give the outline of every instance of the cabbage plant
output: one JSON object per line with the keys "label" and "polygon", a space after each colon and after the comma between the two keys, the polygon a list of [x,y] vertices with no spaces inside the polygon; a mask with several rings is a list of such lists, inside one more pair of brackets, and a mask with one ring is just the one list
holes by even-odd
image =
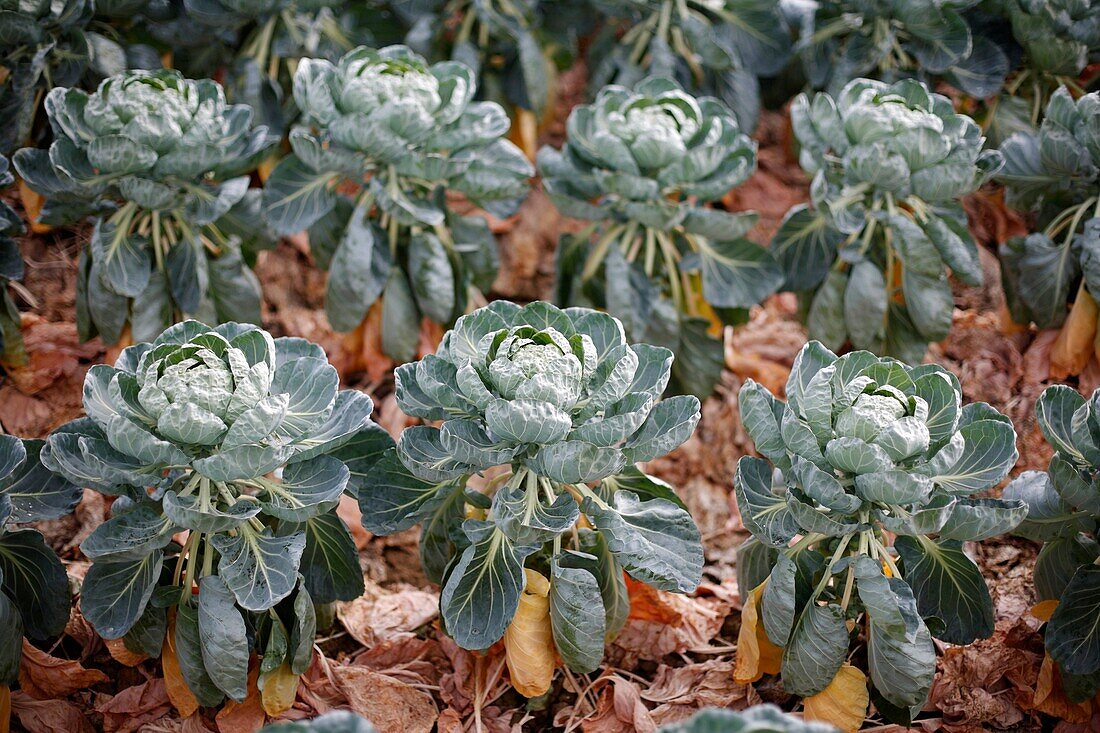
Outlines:
{"label": "cabbage plant", "polygon": [[[23,233],[25,229],[21,218],[6,202],[0,201],[0,366],[13,367],[24,365],[26,359],[21,328],[21,315],[9,291],[9,282],[22,280],[24,274],[24,265],[19,246],[14,237]],[[0,189],[4,189],[14,184],[14,177],[10,171],[8,159],[0,155]]]}
{"label": "cabbage plant", "polygon": [[55,138],[49,149],[22,148],[13,158],[16,169],[29,186],[47,199],[39,220],[49,224],[70,223],[91,215],[94,226],[89,245],[82,251],[78,267],[77,320],[83,340],[99,334],[106,343],[119,342],[128,323],[134,340],[149,340],[186,315],[213,322],[235,320],[260,321],[260,285],[245,262],[241,244],[265,239],[263,224],[258,219],[258,192],[250,194],[248,174],[273,142],[263,126],[253,128],[250,107],[226,104],[222,88],[214,81],[185,79],[178,71],[151,72],[132,71],[105,80],[92,95],[76,88],[54,88],[45,103]]}
{"label": "cabbage plant", "polygon": [[37,641],[45,641],[62,633],[69,619],[71,594],[65,568],[38,530],[14,526],[66,516],[77,506],[83,493],[79,487],[51,474],[39,461],[43,440],[24,440],[8,435],[0,435],[0,627],[5,631],[0,637],[0,687],[7,687],[18,681],[24,636]]}
{"label": "cabbage plant", "polygon": [[751,131],[756,125],[761,103],[757,76],[775,76],[789,61],[791,45],[790,34],[779,0],[597,0],[596,5],[607,17],[606,27],[590,48],[591,88],[598,89],[612,83],[630,87],[649,75],[674,78],[690,92],[718,97],[734,111],[741,126]]}
{"label": "cabbage plant", "polygon": [[1017,461],[1016,435],[1010,420],[983,402],[963,406],[959,380],[936,364],[913,367],[860,350],[839,357],[814,340],[797,355],[786,388],[785,404],[750,379],[739,392],[741,418],[761,457],[741,457],[735,475],[735,496],[742,520],[757,541],[740,555],[747,598],[743,618],[763,625],[763,642],[778,648],[784,690],[809,699],[830,685],[856,645],[864,647],[873,703],[886,718],[903,725],[925,704],[936,671],[933,637],[957,645],[988,637],[994,630],[993,604],[979,567],[965,554],[962,543],[996,536],[1014,528],[1028,511],[1022,501],[974,498],[998,484]]}
{"label": "cabbage plant", "polygon": [[965,11],[977,4],[977,0],[824,0],[803,15],[798,50],[805,75],[812,88],[826,90],[835,95],[851,80],[860,77],[873,77],[891,81],[914,76],[927,82],[941,76],[973,98],[985,98],[999,92],[1010,70],[1009,55],[985,33],[972,29],[970,19]]}
{"label": "cabbage plant", "polygon": [[786,272],[785,290],[804,292],[808,308],[807,323],[810,336],[836,349],[848,341],[857,347],[919,363],[930,342],[945,338],[952,323],[953,299],[946,268],[966,284],[979,284],[983,273],[959,198],[976,189],[1002,165],[1000,153],[984,150],[981,129],[968,117],[954,113],[950,100],[912,79],[890,84],[860,78],[849,83],[835,99],[828,94],[800,95],[792,104],[791,115],[802,167],[812,176],[811,206],[799,205],[788,212],[770,248]]}
{"label": "cabbage plant", "polygon": [[0,5],[0,86],[0,118],[5,122],[0,128],[0,154],[9,155],[30,139],[42,94],[55,86],[70,86],[78,83],[90,67],[104,77],[126,69],[126,52],[115,41],[88,29],[96,5],[90,0],[1,0]]}
{"label": "cabbage plant", "polygon": [[495,241],[483,216],[458,216],[447,203],[447,194],[459,194],[498,217],[511,216],[526,193],[532,168],[520,150],[503,138],[510,120],[496,103],[471,101],[477,87],[471,68],[456,62],[429,63],[404,46],[392,46],[379,50],[356,48],[337,63],[307,58],[298,65],[293,93],[304,118],[289,136],[294,153],[283,159],[270,175],[264,193],[265,215],[279,233],[292,233],[308,228],[311,248],[317,261],[329,271],[325,304],[330,323],[339,331],[355,330],[375,302],[382,298],[382,342],[386,353],[400,360],[415,358],[421,315],[446,326],[465,311],[473,289],[487,290],[495,276],[498,257]]}
{"label": "cabbage plant", "polygon": [[567,142],[560,151],[547,147],[540,151],[538,160],[545,190],[564,215],[593,221],[581,234],[564,237],[559,247],[557,298],[562,304],[602,307],[623,321],[632,340],[663,345],[681,356],[673,367],[674,389],[704,397],[711,392],[724,364],[721,325],[743,321],[746,308],[761,301],[782,283],[782,271],[768,251],[743,237],[756,221],[755,213],[733,214],[710,206],[754,173],[756,162],[756,144],[742,132],[731,110],[716,98],[694,98],[669,79],[648,78],[632,91],[620,86],[604,87],[593,104],[574,107],[567,124]]}
{"label": "cabbage plant", "polygon": [[[613,638],[624,624],[629,605],[623,573],[659,589],[682,593],[693,591],[701,579],[703,557],[699,530],[670,486],[646,475],[634,465],[662,456],[689,438],[699,418],[699,401],[691,395],[658,401],[669,379],[672,353],[660,347],[627,344],[621,322],[607,314],[582,308],[559,309],[542,301],[522,307],[500,300],[459,319],[435,354],[396,369],[396,402],[407,415],[441,424],[408,428],[376,464],[358,495],[365,528],[377,534],[388,534],[421,524],[421,556],[428,578],[442,585],[440,603],[445,630],[464,649],[486,649],[504,636],[514,685],[518,669],[538,655],[549,661],[539,685],[523,686],[529,698],[549,689],[555,653],[573,670],[590,673],[601,663],[605,640]],[[525,630],[544,632],[553,649],[531,640],[508,638],[505,632],[520,622]],[[477,490],[469,483],[472,475],[502,467],[485,489]],[[520,618],[521,596],[531,603]],[[519,656],[513,643],[531,653]]]}
{"label": "cabbage plant", "polygon": [[762,704],[740,711],[717,708],[706,708],[696,713],[686,720],[661,726],[657,733],[833,733],[836,729],[829,725],[804,721],[794,715],[785,713],[774,705]]}
{"label": "cabbage plant", "polygon": [[274,338],[256,326],[228,322],[212,329],[194,320],[172,326],[153,341],[124,348],[114,366],[94,365],[85,378],[83,403],[86,415],[52,432],[41,455],[44,465],[70,480],[115,498],[110,517],[80,545],[92,564],[83,582],[80,602],[84,616],[104,639],[123,639],[128,648],[156,657],[170,648],[190,689],[202,706],[214,706],[227,697],[240,702],[246,695],[250,655],[262,657],[260,680],[301,674],[310,664],[316,624],[315,605],[359,597],[364,587],[354,542],[335,509],[343,493],[357,490],[363,471],[392,440],[370,420],[372,401],[362,392],[338,389],[338,375],[319,346],[299,338]]}
{"label": "cabbage plant", "polygon": [[[1004,184],[1006,203],[1033,216],[1034,231],[1025,237],[1014,237],[1001,246],[1002,278],[1010,313],[1018,323],[1034,322],[1041,328],[1071,327],[1086,332],[1084,362],[1064,364],[1072,374],[1082,369],[1092,350],[1092,337],[1086,333],[1096,331],[1096,298],[1100,296],[1100,94],[1094,93],[1075,100],[1063,86],[1052,97],[1039,131],[1031,133],[1016,133],[1000,147],[1006,163],[997,178]],[[1067,302],[1074,304],[1067,324]]]}
{"label": "cabbage plant", "polygon": [[1036,593],[1040,601],[1057,601],[1057,606],[1044,631],[1047,652],[1059,668],[1063,689],[1073,703],[1092,699],[1100,689],[1100,630],[1096,625],[1100,587],[1100,496],[1096,489],[1096,479],[1100,471],[1100,442],[1096,439],[1100,428],[1100,390],[1087,400],[1069,386],[1057,385],[1048,388],[1035,404],[1036,418],[1042,433],[1054,451],[1046,471],[1027,471],[1005,488],[1004,496],[1025,501],[1029,512],[1015,533],[1043,544],[1033,569]]}

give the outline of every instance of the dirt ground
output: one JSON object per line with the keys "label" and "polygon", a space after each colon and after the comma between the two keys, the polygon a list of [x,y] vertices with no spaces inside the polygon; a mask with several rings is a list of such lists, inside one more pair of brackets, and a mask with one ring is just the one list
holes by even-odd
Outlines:
{"label": "dirt ground", "polygon": [[[353,505],[340,509],[355,532],[369,591],[362,599],[337,606],[335,623],[323,637],[288,718],[310,717],[334,707],[349,706],[373,720],[380,731],[544,730],[552,727],[601,733],[647,731],[708,705],[742,707],[763,700],[793,706],[776,682],[764,680],[754,688],[734,684],[731,670],[740,609],[735,576],[737,546],[747,536],[733,507],[731,488],[735,462],[751,448],[737,415],[736,392],[749,376],[779,392],[804,337],[792,296],[777,296],[753,311],[749,324],[726,333],[727,369],[694,437],[672,455],[652,463],[647,470],[673,484],[690,507],[704,535],[707,562],[704,585],[686,598],[635,586],[631,618],[600,671],[587,676],[559,675],[548,697],[527,703],[510,689],[500,648],[479,656],[459,649],[437,630],[437,592],[418,570],[415,530],[382,539],[362,531]],[[26,646],[21,689],[12,695],[16,726],[33,733],[249,731],[264,717],[254,700],[180,719],[170,704],[159,666],[98,638],[76,608],[64,637],[47,650]],[[919,729],[953,731],[1100,730],[1100,722],[1059,722],[1035,710],[1045,693],[1035,694],[1042,656],[1030,579],[1037,547],[1011,538],[968,547],[989,580],[999,621],[993,638],[963,649],[940,645],[938,678]],[[1049,382],[1046,361],[1052,335],[1004,328],[995,244],[1021,225],[998,206],[995,192],[982,192],[966,202],[973,229],[983,247],[985,286],[958,289],[952,335],[927,355],[959,374],[967,401],[986,401],[1012,417],[1019,431],[1020,470],[1039,467],[1050,457],[1032,418],[1033,402]],[[24,294],[17,292],[31,363],[0,385],[0,424],[5,432],[33,438],[80,414],[81,383],[87,368],[110,357],[100,342],[78,343],[74,321],[75,263],[90,230],[79,228],[23,237],[21,245],[28,267]],[[291,239],[260,255],[257,271],[266,293],[264,326],[277,335],[304,335],[324,345],[348,384],[375,395],[378,422],[395,433],[407,423],[392,400],[392,374],[367,359],[369,349],[330,330],[321,307],[325,275],[312,266],[305,240]],[[514,220],[494,223],[500,238],[503,267],[491,296],[527,300],[548,296],[552,284],[553,250],[560,233],[573,229],[537,187]],[[725,200],[731,210],[758,210],[761,220],[750,237],[765,244],[789,206],[807,198],[807,182],[791,155],[789,124],[781,112],[769,112],[755,135],[760,145],[758,173]],[[106,500],[90,491],[74,516],[43,525],[49,541],[64,556],[76,590],[87,567],[76,546],[108,514]],[[1093,363],[1078,386],[1089,391],[1100,382],[1100,370]],[[547,136],[560,139],[563,110]],[[578,96],[567,92],[559,102],[564,110]]]}

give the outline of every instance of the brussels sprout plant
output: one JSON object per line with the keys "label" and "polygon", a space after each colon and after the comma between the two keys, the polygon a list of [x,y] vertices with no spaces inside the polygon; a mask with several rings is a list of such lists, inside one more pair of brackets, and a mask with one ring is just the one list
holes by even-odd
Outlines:
{"label": "brussels sprout plant", "polygon": [[497,103],[471,101],[477,87],[472,70],[457,62],[428,63],[402,45],[377,50],[356,48],[337,63],[307,58],[298,65],[293,93],[304,118],[289,136],[294,153],[280,161],[268,179],[264,194],[266,215],[278,232],[293,233],[307,228],[314,257],[329,270],[325,304],[331,325],[339,331],[352,331],[362,322],[371,306],[382,297],[382,344],[387,354],[403,362],[415,357],[421,315],[445,326],[466,311],[472,290],[487,290],[494,278],[498,256],[494,238],[483,216],[457,216],[446,203],[447,193],[460,194],[499,218],[512,215],[525,195],[532,168],[520,150],[502,137],[510,127],[508,117]]}
{"label": "brussels sprout plant", "polygon": [[1025,501],[1028,507],[1027,516],[1015,533],[1043,544],[1035,564],[1034,577],[1038,599],[1059,602],[1045,630],[1046,650],[1060,670],[1064,691],[1073,702],[1092,699],[1100,689],[1100,630],[1096,625],[1100,593],[1100,496],[1095,487],[1100,468],[1100,390],[1087,400],[1070,387],[1058,385],[1048,388],[1036,403],[1036,419],[1054,453],[1045,472],[1029,471],[1022,474],[1005,489],[1004,496]]}
{"label": "brussels sprout plant", "polygon": [[813,176],[811,191],[812,207],[798,205],[787,214],[770,248],[787,273],[783,289],[805,293],[809,335],[836,349],[848,341],[857,347],[919,363],[930,342],[945,338],[952,322],[953,296],[944,266],[965,283],[980,284],[982,273],[977,252],[958,198],[976,189],[1002,165],[999,152],[982,150],[981,130],[970,118],[954,113],[950,100],[912,79],[890,84],[859,78],[849,83],[836,99],[821,92],[812,98],[801,94],[793,103],[791,113],[795,135],[801,145],[800,165]]}
{"label": "brussels sprout plant", "polygon": [[69,86],[79,83],[90,65],[104,77],[123,71],[127,63],[125,50],[104,35],[87,30],[96,6],[91,0],[1,0],[0,5],[0,118],[0,154],[8,155],[30,139],[42,94],[55,86]]}
{"label": "brussels sprout plant", "polygon": [[791,41],[784,15],[777,0],[597,0],[596,4],[608,17],[606,28],[593,44],[589,54],[592,71],[590,83],[595,90],[611,83],[631,87],[644,77],[655,76],[674,78],[691,92],[716,96],[733,110],[741,127],[750,131],[755,127],[760,108],[760,93],[757,76],[774,76],[785,66],[790,56]]}
{"label": "brussels sprout plant", "polygon": [[999,92],[1011,67],[1008,56],[1002,48],[982,33],[973,32],[964,11],[976,4],[976,0],[824,0],[803,18],[798,49],[806,78],[814,89],[826,89],[835,96],[850,80],[860,77],[874,77],[889,81],[915,76],[925,81],[941,76],[972,97],[983,98]]}
{"label": "brussels sprout plant", "polygon": [[[79,502],[83,492],[80,488],[51,473],[38,460],[44,441],[22,439],[0,434],[0,629],[0,687],[8,687],[18,680],[24,635],[34,640],[43,641],[62,633],[70,617],[70,593],[68,577],[64,567],[38,531],[28,528],[17,529],[13,525],[59,518],[70,513]],[[0,725],[6,725],[4,714],[0,711]]]}
{"label": "brussels sprout plant", "polygon": [[241,702],[246,695],[250,654],[262,656],[260,680],[301,674],[310,663],[316,619],[314,605],[353,599],[364,591],[354,542],[335,509],[344,490],[355,491],[363,471],[392,440],[370,420],[372,400],[358,391],[338,390],[338,377],[321,348],[300,338],[274,338],[255,326],[227,323],[212,329],[192,320],[168,328],[155,341],[125,348],[114,366],[96,365],[88,372],[84,387],[85,417],[58,428],[48,439],[41,459],[50,469],[80,485],[115,497],[111,518],[95,529],[80,547],[92,563],[80,591],[83,615],[105,639],[123,638],[128,648],[154,656],[171,653],[199,704],[212,707],[228,697]]}
{"label": "brussels sprout plant", "polygon": [[756,166],[756,144],[741,131],[730,109],[715,98],[694,98],[668,79],[648,78],[633,91],[615,85],[602,89],[594,104],[574,107],[567,124],[568,139],[561,151],[543,147],[538,159],[545,189],[562,213],[594,222],[579,234],[565,237],[559,245],[557,299],[563,304],[603,307],[625,323],[631,340],[664,345],[680,356],[673,368],[674,388],[703,398],[710,394],[723,366],[723,346],[707,331],[744,320],[746,308],[761,301],[782,283],[783,273],[768,251],[743,237],[756,221],[756,214],[733,214],[707,206],[750,177]]}
{"label": "brussels sprout plant", "polygon": [[[1035,231],[1027,236],[1011,238],[1001,248],[1002,280],[1011,315],[1020,323],[1034,322],[1041,328],[1063,327],[1064,338],[1050,357],[1058,375],[1078,374],[1092,356],[1097,322],[1096,298],[1100,297],[1100,94],[1094,92],[1075,101],[1064,87],[1059,89],[1052,97],[1038,133],[1016,133],[1001,146],[1005,164],[998,178],[1005,186],[1007,204],[1034,215]],[[1067,303],[1074,304],[1067,321]]]}
{"label": "brussels sprout plant", "polygon": [[[443,423],[438,427],[410,427],[377,463],[359,494],[364,526],[378,534],[390,534],[421,523],[421,556],[428,578],[443,585],[440,602],[446,632],[464,649],[486,649],[504,636],[513,683],[528,697],[544,694],[550,685],[555,653],[577,672],[591,672],[600,665],[605,641],[620,631],[630,607],[622,572],[661,590],[690,593],[700,581],[703,560],[700,534],[681,501],[667,485],[647,476],[633,465],[662,456],[689,438],[699,418],[699,400],[689,395],[658,401],[669,379],[672,353],[660,347],[627,344],[621,323],[607,314],[582,308],[560,309],[540,301],[521,308],[506,301],[498,301],[461,318],[445,336],[437,353],[396,369],[396,393],[399,406],[410,416]],[[472,475],[500,466],[509,467],[479,492],[467,484]],[[538,653],[548,662],[541,679],[516,679]],[[505,634],[521,622],[525,631],[544,633],[545,644]]]}
{"label": "brussels sprout plant", "polygon": [[107,344],[119,341],[128,322],[135,340],[149,340],[188,314],[213,322],[235,319],[259,321],[260,299],[259,283],[242,258],[242,240],[263,239],[263,225],[258,222],[258,193],[250,193],[247,174],[272,143],[264,127],[252,128],[252,109],[243,105],[227,105],[221,87],[211,80],[188,80],[175,71],[133,71],[105,80],[93,95],[74,88],[51,90],[45,104],[55,138],[48,150],[24,148],[13,157],[16,169],[29,185],[48,199],[39,219],[48,224],[69,223],[92,214],[94,225],[90,244],[80,255],[76,316],[83,340],[99,334]]}
{"label": "brussels sprout plant", "polygon": [[[761,644],[777,647],[784,690],[808,699],[825,690],[848,658],[853,641],[865,647],[873,703],[884,716],[904,726],[926,701],[936,668],[932,637],[962,645],[990,635],[994,629],[993,604],[979,568],[963,551],[962,543],[993,537],[1017,526],[1027,510],[1023,502],[972,497],[1000,482],[1018,459],[1012,422],[983,402],[962,406],[958,378],[936,365],[913,367],[860,350],[838,357],[815,340],[799,351],[786,386],[786,404],[751,379],[739,394],[740,417],[763,458],[741,457],[735,475],[735,496],[744,524],[758,541],[740,554],[746,595],[742,636],[762,620]],[[748,678],[757,680],[765,670],[759,668]]]}

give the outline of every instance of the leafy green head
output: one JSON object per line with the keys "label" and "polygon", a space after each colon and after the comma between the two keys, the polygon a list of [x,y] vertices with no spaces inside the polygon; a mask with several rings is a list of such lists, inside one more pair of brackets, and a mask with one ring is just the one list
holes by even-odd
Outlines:
{"label": "leafy green head", "polygon": [[18,680],[24,635],[40,642],[62,633],[70,617],[70,593],[68,577],[64,567],[38,531],[30,528],[17,528],[13,525],[59,518],[69,514],[79,502],[83,493],[82,489],[47,470],[38,459],[44,442],[40,440],[25,440],[0,434],[0,623],[6,631],[0,641],[0,685],[7,686]]}
{"label": "leafy green head", "polygon": [[754,706],[742,711],[714,708],[706,708],[698,712],[686,720],[677,723],[665,725],[658,729],[658,733],[830,733],[836,729],[823,723],[805,722],[797,716],[782,711],[771,703]]}
{"label": "leafy green head", "polygon": [[1100,391],[1086,399],[1069,386],[1057,385],[1048,388],[1036,402],[1036,419],[1043,434],[1054,452],[1046,471],[1025,471],[1005,489],[1004,496],[1026,502],[1029,513],[1014,533],[1042,543],[1033,576],[1039,600],[1059,602],[1044,632],[1047,651],[1059,668],[1067,695],[1076,703],[1093,698],[1099,687],[1100,660],[1095,652],[1100,644],[1100,635],[1095,624],[1095,605],[1100,589],[1100,545],[1100,493],[1097,488],[1100,465]]}
{"label": "leafy green head", "polygon": [[1100,93],[1093,92],[1075,100],[1065,87],[1058,87],[1047,106],[1039,131],[1015,133],[1000,146],[1006,163],[996,177],[1005,185],[1006,201],[1015,208],[1035,213],[1035,231],[1025,237],[1013,237],[1001,247],[1002,276],[1010,311],[1017,322],[1036,322],[1042,329],[1060,326],[1066,316],[1066,302],[1073,299],[1079,280],[1093,297],[1100,295],[1100,282],[1093,272],[1095,259],[1100,247],[1100,127]]}
{"label": "leafy green head", "polygon": [[776,76],[790,59],[792,45],[786,16],[776,0],[756,0],[746,3],[733,3],[720,0],[688,0],[684,2],[669,2],[665,0],[598,0],[592,5],[607,17],[602,31],[594,40],[589,52],[590,88],[600,89],[612,83],[630,88],[646,77],[655,76],[680,79],[694,93],[716,96],[730,107],[744,130],[755,128],[761,104],[758,76]]}
{"label": "leafy green head", "polygon": [[782,271],[767,250],[744,238],[756,221],[755,213],[732,213],[709,207],[755,172],[756,144],[742,132],[730,108],[713,97],[695,98],[669,79],[648,78],[632,90],[619,86],[604,87],[593,104],[574,107],[567,122],[567,142],[560,151],[544,146],[537,156],[545,190],[563,214],[595,222],[581,234],[563,239],[558,260],[559,303],[602,306],[623,320],[633,341],[655,341],[679,353],[692,348],[706,350],[706,357],[678,363],[675,389],[706,397],[719,377],[723,346],[704,332],[738,320],[747,308],[758,303],[782,284]]}
{"label": "leafy green head", "polygon": [[980,284],[983,271],[958,198],[976,189],[1002,165],[997,151],[984,151],[981,130],[970,118],[955,113],[948,98],[930,92],[923,83],[909,79],[892,84],[856,78],[835,98],[823,93],[799,96],[792,104],[792,124],[801,148],[800,163],[812,175],[811,206],[799,205],[788,212],[770,248],[786,274],[784,289],[806,293],[809,335],[837,350],[849,341],[853,346],[915,362],[921,361],[929,343],[944,339],[950,330],[954,302],[946,268],[966,283]]}
{"label": "leafy green head", "polygon": [[835,92],[856,76],[894,78],[914,76],[928,82],[938,76],[946,78],[953,86],[978,99],[994,96],[1000,89],[1011,69],[1008,56],[1000,46],[971,28],[973,18],[963,12],[974,3],[940,2],[936,0],[916,0],[912,2],[894,2],[890,0],[828,0],[816,4],[803,20],[802,39],[799,49],[805,74],[812,87]]}
{"label": "leafy green head", "polygon": [[499,257],[496,242],[483,216],[458,216],[447,202],[447,193],[459,194],[498,217],[512,216],[526,192],[532,167],[517,147],[503,137],[510,127],[507,115],[497,103],[472,101],[476,88],[473,70],[458,62],[429,63],[402,45],[375,50],[362,47],[348,53],[338,63],[308,58],[299,64],[294,83],[294,97],[303,112],[303,122],[289,134],[294,153],[281,161],[269,177],[264,193],[265,214],[278,232],[289,233],[308,229],[314,254],[330,272],[325,307],[335,329],[348,332],[360,325],[371,306],[382,297],[384,305],[382,343],[387,354],[403,362],[414,358],[422,315],[447,326],[466,310],[468,292],[488,289],[494,278]]}
{"label": "leafy green head", "polygon": [[[268,213],[281,233],[306,229],[336,204],[335,182],[347,177],[365,187],[357,203],[368,209],[373,206],[402,225],[430,227],[443,224],[446,212],[433,198],[438,189],[454,190],[497,215],[509,216],[525,194],[532,169],[520,151],[503,137],[510,126],[506,112],[496,103],[471,101],[477,87],[472,69],[455,61],[430,64],[404,46],[391,46],[378,50],[362,47],[348,53],[336,63],[318,59],[303,59],[294,79],[294,98],[303,114],[302,124],[290,134],[295,156],[285,159],[273,172],[266,195]],[[312,189],[302,188],[302,176],[313,176]]]}
{"label": "leafy green head", "polygon": [[221,87],[212,80],[190,80],[173,70],[156,72],[130,71],[105,80],[93,94],[74,88],[54,88],[44,102],[55,138],[49,149],[22,148],[14,157],[15,167],[28,185],[47,199],[40,220],[53,224],[74,222],[89,214],[95,216],[92,240],[81,256],[78,283],[79,323],[83,339],[99,334],[107,342],[118,342],[128,321],[136,340],[151,340],[165,328],[190,314],[213,322],[237,319],[259,321],[259,284],[242,259],[242,246],[263,246],[269,242],[263,222],[258,219],[259,191],[250,192],[248,173],[275,141],[262,126],[253,127],[251,107],[227,104]]}
{"label": "leafy green head", "polygon": [[[757,541],[741,553],[746,593],[764,584],[759,611],[769,641],[781,648],[784,689],[804,697],[820,693],[848,657],[852,640],[866,647],[871,683],[879,696],[899,711],[921,708],[928,694],[936,667],[932,637],[960,645],[992,634],[994,609],[979,568],[964,554],[961,543],[994,537],[1015,527],[1027,512],[1023,502],[972,497],[997,485],[1018,459],[1012,422],[984,403],[962,406],[959,381],[937,365],[913,367],[859,350],[839,357],[813,341],[798,354],[787,385],[785,404],[749,380],[738,395],[742,420],[762,458],[742,457],[735,476],[735,494],[742,519]],[[866,632],[852,637],[846,623],[860,625]]]}
{"label": "leafy green head", "polygon": [[313,604],[352,599],[362,592],[362,580],[349,532],[334,511],[344,492],[358,485],[351,468],[369,463],[393,441],[370,420],[372,401],[360,392],[338,389],[338,376],[319,347],[299,338],[274,339],[259,327],[230,323],[212,329],[191,320],[167,329],[157,340],[125,348],[114,366],[98,365],[89,370],[84,387],[85,417],[61,427],[48,438],[42,460],[48,468],[82,486],[120,497],[112,504],[112,516],[82,543],[82,552],[93,561],[81,594],[83,614],[106,639],[119,638],[150,655],[158,655],[164,639],[167,609],[173,609],[176,655],[204,661],[183,668],[188,685],[204,705],[216,704],[225,694],[238,701],[245,695],[250,652],[264,656],[265,672],[279,668],[286,661],[297,675],[309,664],[315,620]]}
{"label": "leafy green head", "polygon": [[[359,499],[366,527],[379,534],[391,533],[422,522],[422,556],[430,577],[442,583],[441,608],[447,631],[464,648],[483,649],[498,641],[513,620],[524,584],[524,568],[550,577],[549,602],[557,650],[572,668],[589,672],[601,662],[604,639],[617,633],[625,619],[623,569],[636,579],[667,591],[688,592],[699,583],[702,559],[699,533],[681,502],[667,486],[646,476],[633,465],[660,457],[688,439],[699,418],[699,401],[689,395],[658,401],[669,379],[672,354],[664,348],[626,344],[621,324],[610,315],[586,309],[559,309],[541,301],[522,307],[501,300],[464,317],[446,334],[437,354],[397,368],[397,403],[408,415],[443,424],[406,428],[394,449],[378,462]],[[466,485],[473,475],[502,466],[506,468],[482,493]]]}
{"label": "leafy green head", "polygon": [[1004,0],[1003,8],[1011,23],[1013,37],[1025,50],[1028,67],[1045,74],[1077,77],[1089,63],[1090,54],[1100,48],[1100,5],[1092,1],[1080,2],[1073,0]]}

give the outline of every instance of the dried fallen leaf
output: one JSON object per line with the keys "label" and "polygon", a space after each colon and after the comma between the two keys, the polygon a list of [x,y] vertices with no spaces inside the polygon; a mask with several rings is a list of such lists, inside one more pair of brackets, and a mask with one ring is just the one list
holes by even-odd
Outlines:
{"label": "dried fallen leaf", "polygon": [[265,721],[265,714],[258,685],[259,665],[254,659],[248,677],[248,692],[244,701],[239,703],[230,698],[216,716],[216,723],[220,733],[253,733],[261,728]]}
{"label": "dried fallen leaf", "polygon": [[172,707],[164,680],[157,677],[141,684],[129,687],[96,706],[96,711],[103,715],[103,732],[108,733],[134,733],[142,729],[148,724],[161,719],[170,714]]}
{"label": "dried fallen leaf", "polygon": [[731,607],[729,599],[721,596],[686,596],[642,587],[638,584],[633,596],[639,599],[639,609],[633,610],[624,628],[612,645],[613,652],[626,654],[628,658],[618,660],[630,667],[636,659],[659,660],[670,654],[706,650],[718,634]]}
{"label": "dried fallen leaf", "polygon": [[79,661],[56,658],[41,650],[24,640],[19,675],[21,689],[33,697],[41,699],[63,698],[73,693],[109,680],[106,674],[99,670],[85,668]]}
{"label": "dried fallen leaf", "polygon": [[188,686],[182,674],[175,648],[175,619],[174,612],[170,610],[161,659],[167,696],[182,718],[188,718],[198,710],[199,704],[197,699]]}
{"label": "dried fallen leaf", "polygon": [[1045,654],[1036,684],[1034,700],[1034,709],[1070,723],[1084,723],[1090,720],[1094,712],[1094,700],[1089,700],[1079,703],[1074,703],[1068,699],[1063,688],[1060,671],[1049,655]]}
{"label": "dried fallen leaf", "polygon": [[10,725],[12,710],[11,689],[6,685],[0,685],[0,733],[10,733]]}
{"label": "dried fallen leaf", "polygon": [[293,673],[288,663],[284,662],[281,666],[262,676],[260,683],[262,707],[267,714],[272,717],[277,717],[284,713],[292,707],[297,697],[300,677]]}
{"label": "dried fallen leaf", "polygon": [[713,659],[705,662],[676,666],[660,665],[649,687],[641,691],[641,696],[644,700],[661,704],[650,712],[656,724],[663,725],[687,718],[697,710],[705,707],[738,708],[747,707],[750,688],[733,682],[733,660]]}
{"label": "dried fallen leaf", "polygon": [[332,671],[351,708],[357,713],[370,720],[380,733],[431,733],[439,714],[435,702],[430,695],[404,682],[364,667],[352,666],[336,666]]}
{"label": "dried fallen leaf", "polygon": [[825,722],[834,726],[844,733],[855,733],[861,728],[866,715],[869,702],[869,694],[865,675],[861,670],[849,664],[843,664],[827,687],[819,693],[803,700],[805,719]]}
{"label": "dried fallen leaf", "polygon": [[550,585],[546,577],[534,570],[525,569],[526,582],[515,614],[503,637],[510,679],[517,692],[528,698],[541,696],[548,691],[553,679],[555,664],[555,650],[551,625],[549,596]]}
{"label": "dried fallen leaf", "polygon": [[738,637],[737,654],[734,672],[734,680],[739,683],[746,684],[759,680],[766,674],[779,674],[782,655],[782,649],[771,642],[767,635],[759,615],[759,605],[767,580],[752,590],[742,609],[741,626]]}
{"label": "dried fallen leaf", "polygon": [[637,684],[618,676],[606,677],[607,683],[600,696],[595,712],[582,723],[582,730],[586,733],[653,733],[656,729],[656,724],[641,698],[641,694]]}
{"label": "dried fallen leaf", "polygon": [[354,601],[337,604],[337,616],[350,635],[365,646],[370,647],[377,643],[414,630],[431,622],[438,614],[438,596],[434,593],[405,585],[397,586],[393,589],[383,588],[367,579],[365,593]]}
{"label": "dried fallen leaf", "polygon": [[27,733],[95,733],[95,729],[77,706],[65,700],[34,700],[24,693],[14,692],[11,699],[13,716]]}

